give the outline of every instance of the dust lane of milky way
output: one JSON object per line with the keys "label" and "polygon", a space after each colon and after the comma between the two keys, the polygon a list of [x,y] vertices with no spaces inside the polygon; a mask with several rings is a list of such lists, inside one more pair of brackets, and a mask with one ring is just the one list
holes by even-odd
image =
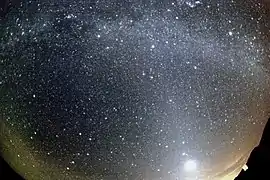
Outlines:
{"label": "dust lane of milky way", "polygon": [[257,144],[269,114],[269,94],[270,90],[269,73],[269,11],[264,4],[256,1],[208,1],[204,0],[152,1],[119,0],[77,1],[72,0],[62,1],[23,1],[19,8],[12,8],[0,27],[0,83],[1,133],[0,138],[1,152],[6,160],[26,179],[127,179],[131,180],[150,179],[232,179],[243,166],[250,151]]}

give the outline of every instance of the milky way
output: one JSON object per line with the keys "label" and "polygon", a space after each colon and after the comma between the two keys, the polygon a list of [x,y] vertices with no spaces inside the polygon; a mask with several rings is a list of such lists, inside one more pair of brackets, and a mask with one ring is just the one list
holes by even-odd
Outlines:
{"label": "milky way", "polygon": [[108,0],[90,1],[30,1],[21,3],[20,7],[11,9],[0,27],[0,86],[1,134],[0,138],[1,152],[14,169],[27,179],[95,179],[99,180],[124,179],[137,180],[174,179],[220,179],[234,176],[244,165],[249,153],[257,144],[269,114],[270,89],[269,68],[270,47],[269,40],[270,15],[265,5],[251,1],[197,1],[189,0],[167,1]]}

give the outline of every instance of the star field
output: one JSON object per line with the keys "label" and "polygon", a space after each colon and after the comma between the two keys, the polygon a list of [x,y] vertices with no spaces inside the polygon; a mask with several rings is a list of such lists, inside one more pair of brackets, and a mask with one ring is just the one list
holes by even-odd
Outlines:
{"label": "star field", "polygon": [[190,0],[164,1],[107,0],[87,1],[54,1],[47,0],[22,2],[19,8],[12,9],[0,26],[0,101],[1,119],[0,150],[6,160],[22,175],[27,179],[95,179],[99,180],[124,179],[134,180],[217,179],[224,179],[231,174],[236,175],[245,163],[249,153],[257,144],[269,114],[269,93],[270,89],[269,68],[270,47],[269,42],[269,12],[263,3],[251,1],[201,1]]}

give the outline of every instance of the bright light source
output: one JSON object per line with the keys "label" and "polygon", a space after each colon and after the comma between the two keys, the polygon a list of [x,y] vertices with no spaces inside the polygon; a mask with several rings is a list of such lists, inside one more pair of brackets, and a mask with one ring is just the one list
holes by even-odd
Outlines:
{"label": "bright light source", "polygon": [[241,168],[245,171],[249,170],[248,169],[248,166],[246,164]]}
{"label": "bright light source", "polygon": [[187,160],[184,165],[184,170],[187,172],[192,172],[196,171],[197,167],[197,165],[196,161],[192,160]]}

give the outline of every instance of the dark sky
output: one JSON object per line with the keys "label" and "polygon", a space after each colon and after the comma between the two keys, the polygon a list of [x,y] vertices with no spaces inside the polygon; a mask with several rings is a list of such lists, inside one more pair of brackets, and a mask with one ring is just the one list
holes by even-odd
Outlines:
{"label": "dark sky", "polygon": [[45,0],[41,1],[24,1],[18,8],[12,8],[0,26],[0,86],[1,134],[0,139],[1,151],[8,162],[27,179],[86,179],[109,180],[113,179],[128,180],[224,179],[238,171],[244,164],[249,152],[253,149],[259,139],[269,114],[270,88],[269,69],[270,45],[268,39],[269,35],[270,17],[264,4],[253,1],[240,0],[234,1],[183,0],[173,1],[165,0],[153,1],[131,0],[67,1]]}

